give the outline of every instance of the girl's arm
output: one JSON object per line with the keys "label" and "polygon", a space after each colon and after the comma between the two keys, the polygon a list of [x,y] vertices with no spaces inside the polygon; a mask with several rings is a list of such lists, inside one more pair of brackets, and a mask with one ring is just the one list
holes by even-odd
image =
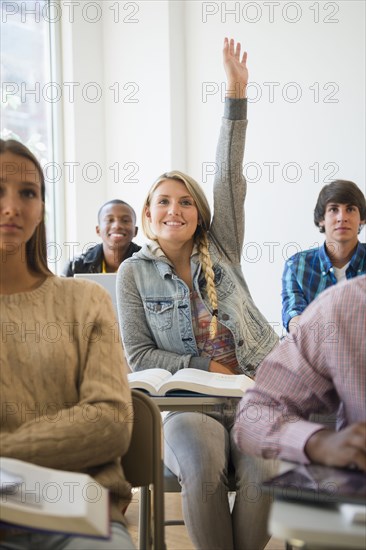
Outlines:
{"label": "girl's arm", "polygon": [[247,125],[246,112],[247,102],[245,98],[248,79],[248,73],[246,63],[247,56],[246,52],[240,57],[241,47],[239,43],[235,46],[233,40],[225,39],[223,52],[224,66],[227,77],[227,88],[225,108],[216,155],[216,174],[214,184],[214,214],[211,226],[211,233],[229,259],[235,264],[240,265],[241,254],[244,240],[244,203],[246,192],[246,183],[243,173],[243,161],[246,129]]}

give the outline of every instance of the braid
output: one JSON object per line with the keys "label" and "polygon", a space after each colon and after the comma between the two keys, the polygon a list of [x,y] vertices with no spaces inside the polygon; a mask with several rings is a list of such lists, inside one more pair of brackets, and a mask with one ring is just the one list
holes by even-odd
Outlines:
{"label": "braid", "polygon": [[212,267],[212,263],[208,248],[208,242],[206,233],[202,233],[198,241],[198,245],[200,260],[207,285],[207,292],[210,303],[212,307],[212,319],[210,323],[209,329],[210,337],[213,338],[216,336],[217,330],[217,322],[218,308],[217,295],[214,280],[214,272]]}

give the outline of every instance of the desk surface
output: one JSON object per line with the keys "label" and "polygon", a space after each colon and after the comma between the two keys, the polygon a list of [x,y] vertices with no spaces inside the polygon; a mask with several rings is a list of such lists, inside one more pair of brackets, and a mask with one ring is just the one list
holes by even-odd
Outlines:
{"label": "desk surface", "polygon": [[164,396],[160,397],[150,396],[161,411],[197,411],[205,413],[215,409],[216,408],[230,402],[234,399],[240,400],[240,398],[211,396],[200,395],[194,396],[189,395],[185,396],[170,396],[166,397]]}
{"label": "desk surface", "polygon": [[320,545],[333,550],[337,548],[348,549],[365,549],[366,533],[366,524],[361,524],[349,523],[342,513],[335,509],[327,509],[304,504],[275,500],[272,506],[269,521],[269,531],[274,536],[289,541],[292,539],[304,541],[309,545]]}

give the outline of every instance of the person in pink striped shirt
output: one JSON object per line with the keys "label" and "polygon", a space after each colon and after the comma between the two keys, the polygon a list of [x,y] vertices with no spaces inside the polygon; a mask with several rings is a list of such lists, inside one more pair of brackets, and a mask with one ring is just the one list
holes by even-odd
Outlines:
{"label": "person in pink striped shirt", "polygon": [[[272,459],[276,458],[303,463],[313,462],[330,466],[353,467],[366,471],[366,274],[324,291],[315,301],[311,303],[301,317],[297,334],[288,336],[262,362],[257,372],[255,385],[243,398],[238,409],[234,430],[234,438],[239,448],[245,453]],[[317,416],[331,415],[339,410],[337,428],[333,428],[326,422],[317,421]]]}

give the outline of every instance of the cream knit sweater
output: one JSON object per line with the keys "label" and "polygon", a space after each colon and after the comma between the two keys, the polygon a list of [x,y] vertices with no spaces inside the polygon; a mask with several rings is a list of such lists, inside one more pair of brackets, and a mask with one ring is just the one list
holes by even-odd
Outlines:
{"label": "cream knit sweater", "polygon": [[111,491],[112,519],[123,521],[121,511],[130,499],[130,487],[124,478],[119,459],[128,449],[132,427],[132,407],[117,322],[109,295],[99,285],[87,281],[51,276],[35,291],[0,296],[1,329],[2,333],[0,359],[1,395],[0,454],[48,467],[87,473]]}

